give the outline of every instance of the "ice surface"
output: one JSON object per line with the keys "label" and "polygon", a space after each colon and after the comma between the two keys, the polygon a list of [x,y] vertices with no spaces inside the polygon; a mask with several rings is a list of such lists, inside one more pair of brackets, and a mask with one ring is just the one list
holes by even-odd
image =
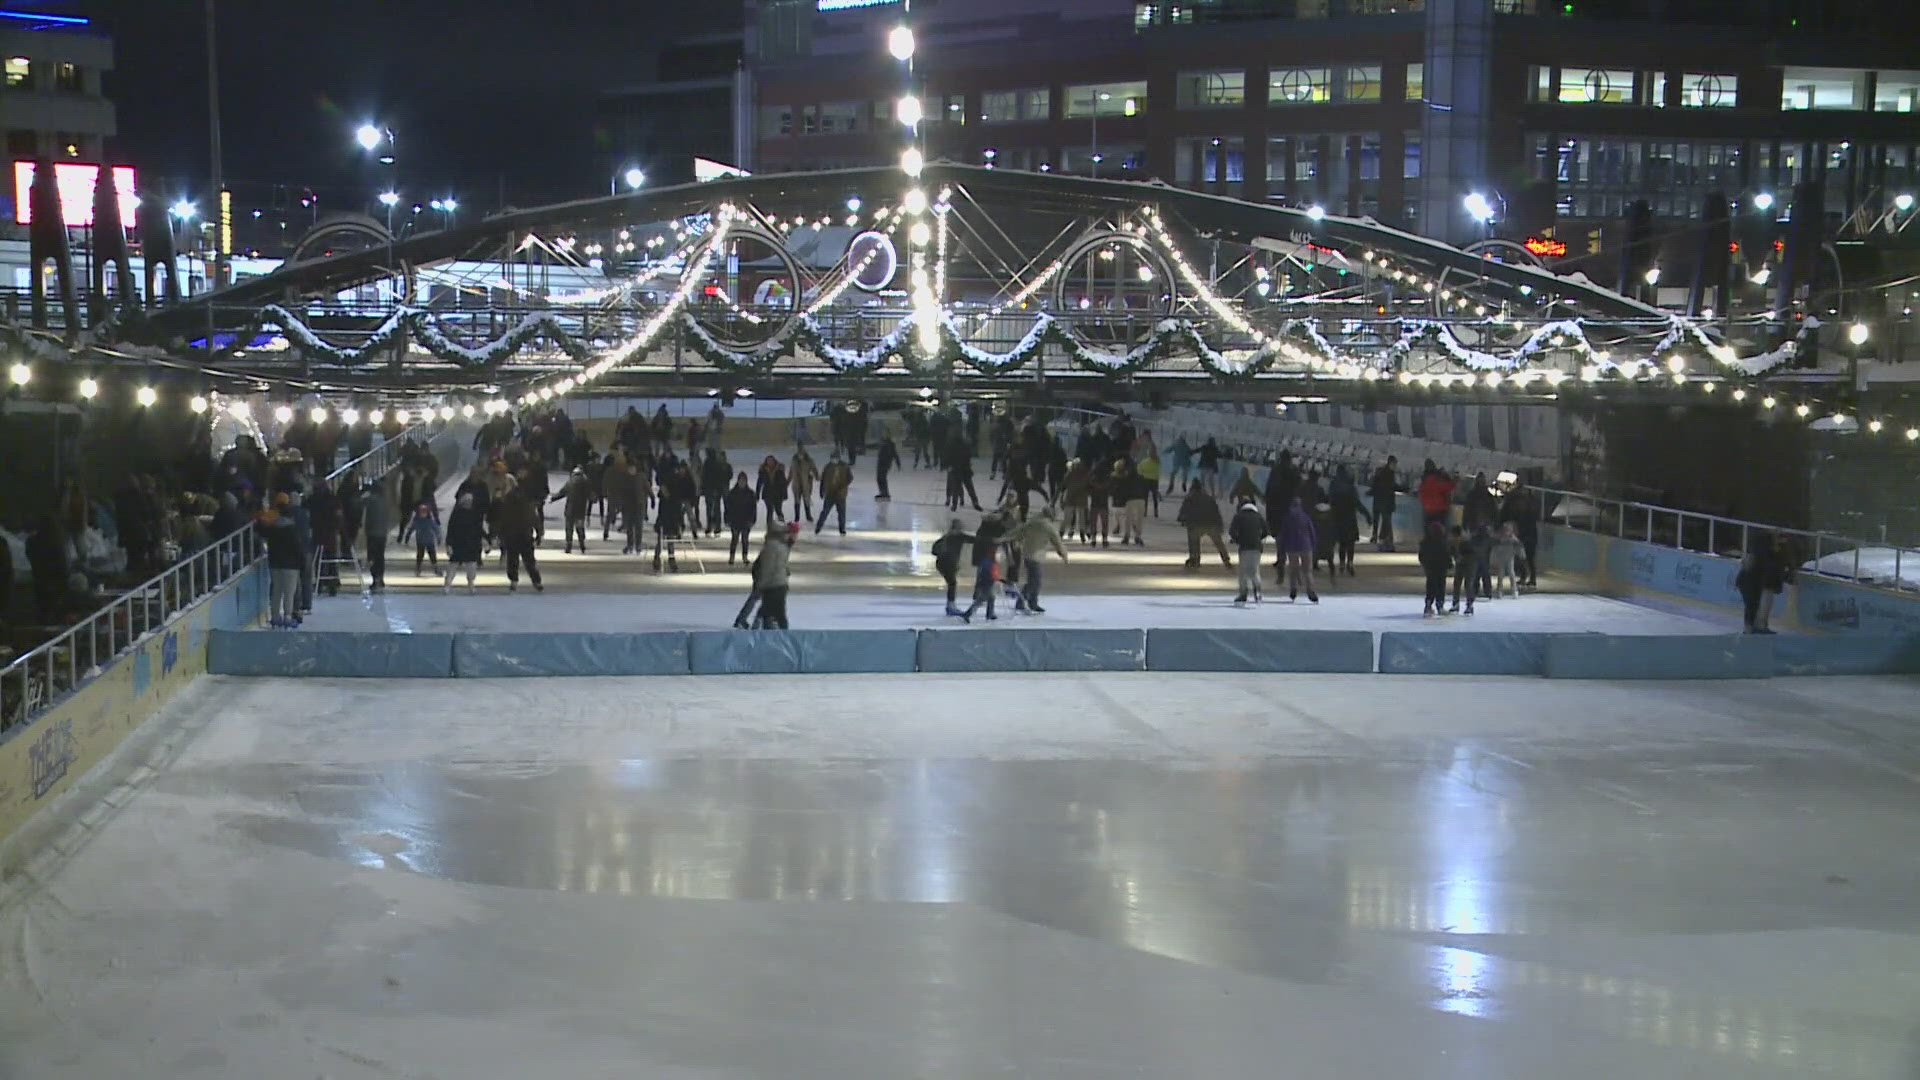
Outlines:
{"label": "ice surface", "polygon": [[92,825],[64,862],[0,895],[0,1076],[117,1077],[1046,1077],[1688,1078],[1913,1076],[1920,963],[1912,679],[1618,685],[1508,679],[1140,674],[851,676],[411,682],[205,679],[176,700],[163,723],[211,721],[181,754]]}

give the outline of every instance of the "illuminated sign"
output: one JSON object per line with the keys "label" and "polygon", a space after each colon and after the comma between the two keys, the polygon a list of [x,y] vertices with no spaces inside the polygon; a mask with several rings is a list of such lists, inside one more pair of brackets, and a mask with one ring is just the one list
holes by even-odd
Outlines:
{"label": "illuminated sign", "polygon": [[[100,166],[93,164],[61,162],[54,165],[64,222],[68,227],[90,227],[93,223],[94,192]],[[136,173],[132,167],[114,166],[113,171],[123,227],[134,227],[139,200],[136,190]],[[37,167],[32,161],[16,161],[14,166],[16,222],[23,225],[32,223],[31,191]]]}
{"label": "illuminated sign", "polygon": [[880,6],[901,2],[899,0],[817,0],[816,9],[820,11],[831,11]]}
{"label": "illuminated sign", "polygon": [[1552,237],[1528,236],[1523,245],[1528,252],[1536,256],[1553,258],[1564,257],[1569,251],[1567,242]]}
{"label": "illuminated sign", "polygon": [[744,177],[752,175],[743,169],[701,157],[695,157],[693,162],[695,179],[699,183],[729,177]]}

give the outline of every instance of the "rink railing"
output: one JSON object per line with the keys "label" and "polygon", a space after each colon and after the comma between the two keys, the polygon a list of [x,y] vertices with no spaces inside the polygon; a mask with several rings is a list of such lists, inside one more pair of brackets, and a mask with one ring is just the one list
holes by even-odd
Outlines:
{"label": "rink railing", "polygon": [[[0,668],[0,734],[29,723],[64,697],[197,603],[227,587],[263,558],[262,546],[251,527],[243,527],[184,558],[152,578],[122,594],[80,622]],[[363,477],[383,475],[398,464],[400,448],[408,437],[421,437],[426,445],[449,433],[450,427],[433,434],[429,423],[419,423],[327,474],[331,481],[358,467]]]}
{"label": "rink railing", "polygon": [[[1794,560],[1801,564],[1796,572],[1906,592],[1920,591],[1920,585],[1902,584],[1904,572],[1920,576],[1920,549],[1855,539],[1835,534],[1782,527],[1638,502],[1605,498],[1582,492],[1529,485],[1541,507],[1542,522],[1603,535],[1704,554],[1740,558],[1752,550],[1755,534],[1790,538],[1795,545]],[[1890,578],[1869,569],[1863,577],[1862,552],[1869,549],[1892,552],[1893,565]],[[1841,560],[1842,569],[1822,567],[1823,559],[1851,553],[1851,560]]]}
{"label": "rink railing", "polygon": [[119,596],[83,620],[0,669],[0,734],[29,723],[65,696],[170,623],[175,617],[235,581],[261,559],[261,545],[251,528],[243,527],[186,557],[154,577]]}

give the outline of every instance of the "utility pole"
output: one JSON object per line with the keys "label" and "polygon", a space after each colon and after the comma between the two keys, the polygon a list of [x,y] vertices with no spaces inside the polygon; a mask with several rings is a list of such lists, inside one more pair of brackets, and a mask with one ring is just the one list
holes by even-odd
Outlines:
{"label": "utility pole", "polygon": [[214,241],[214,273],[210,288],[218,288],[227,282],[227,256],[226,245],[232,229],[230,200],[225,198],[222,162],[222,142],[217,65],[216,0],[205,0],[205,21],[208,75],[212,198],[215,206],[216,226]]}

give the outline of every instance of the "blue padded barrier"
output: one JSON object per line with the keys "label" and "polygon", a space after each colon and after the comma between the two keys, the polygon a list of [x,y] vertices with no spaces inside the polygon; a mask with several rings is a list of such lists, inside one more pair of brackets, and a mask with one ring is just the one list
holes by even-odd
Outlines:
{"label": "blue padded barrier", "polygon": [[790,636],[798,643],[800,670],[805,673],[911,673],[916,670],[919,632],[909,629],[898,630],[789,631]]}
{"label": "blue padded barrier", "polygon": [[208,671],[213,674],[255,676],[378,678],[445,678],[453,676],[453,636],[445,634],[334,633],[319,632],[213,630],[209,636]]}
{"label": "blue padded barrier", "polygon": [[1594,634],[1561,634],[1548,637],[1545,674],[1550,678],[1575,679],[1696,679],[1769,678],[1774,674],[1775,663],[1771,637],[1746,635],[1663,635],[1621,636]]}
{"label": "blue padded barrier", "polygon": [[1547,640],[1551,635],[1540,633],[1482,632],[1383,632],[1380,641],[1379,671],[1390,674],[1422,674],[1543,676],[1546,672]]}
{"label": "blue padded barrier", "polygon": [[1776,674],[1784,676],[1920,674],[1920,637],[1904,635],[1864,634],[1836,635],[1779,635],[1772,638]]}
{"label": "blue padded barrier", "polygon": [[1326,631],[1274,629],[1154,629],[1147,632],[1147,664],[1148,670],[1232,672],[1303,672],[1370,673],[1375,669],[1372,634],[1367,631]]}
{"label": "blue padded barrier", "polygon": [[764,674],[797,673],[801,672],[800,645],[793,631],[751,630],[747,631],[696,631],[689,635],[689,666],[692,674]]}
{"label": "blue padded barrier", "polygon": [[656,633],[549,633],[459,634],[453,646],[454,674],[463,678],[562,676],[688,675],[690,668],[687,632]]}
{"label": "blue padded barrier", "polygon": [[922,630],[918,639],[918,670],[932,672],[1023,671],[1131,671],[1143,669],[1145,658],[1145,632],[1141,630],[1100,630],[983,629],[978,631]]}

